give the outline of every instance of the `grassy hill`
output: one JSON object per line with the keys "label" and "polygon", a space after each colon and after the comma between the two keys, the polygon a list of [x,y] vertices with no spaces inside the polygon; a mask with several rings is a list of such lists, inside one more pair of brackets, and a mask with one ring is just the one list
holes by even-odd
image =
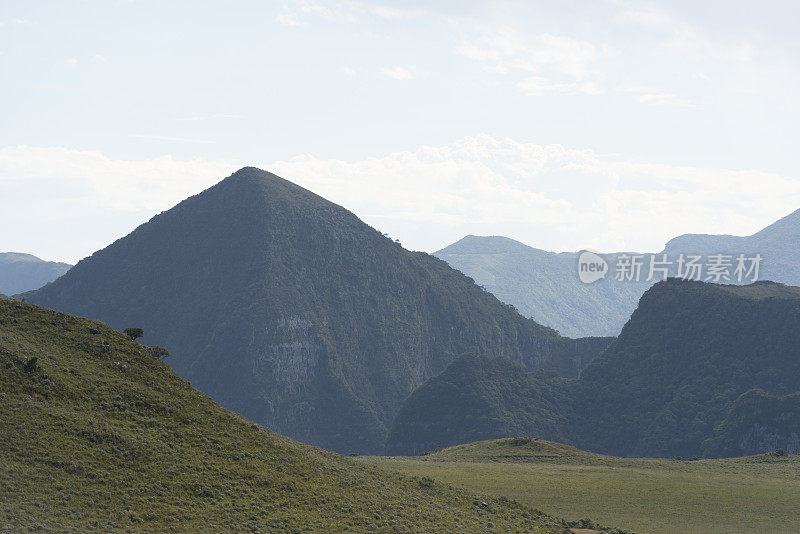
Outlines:
{"label": "grassy hill", "polygon": [[424,477],[538,506],[548,513],[572,519],[588,517],[642,534],[687,533],[791,533],[800,531],[800,517],[797,513],[797,504],[800,500],[800,457],[768,454],[743,458],[719,460],[632,459],[591,454],[565,445],[529,438],[508,438],[451,447],[418,457],[360,457],[359,462],[394,472]]}
{"label": "grassy hill", "polygon": [[376,531],[564,532],[565,524],[524,506],[419,478],[388,474],[344,457],[286,439],[219,407],[160,362],[144,347],[103,324],[2,298],[0,310],[0,531],[107,532],[111,531],[160,532],[225,532]]}
{"label": "grassy hill", "polygon": [[570,340],[524,317],[442,261],[424,253],[408,251],[343,208],[277,176],[255,168],[244,168],[217,184],[158,215],[128,235],[85,259],[52,284],[25,296],[29,302],[102,321],[118,329],[134,325],[145,329],[145,342],[171,348],[170,366],[221,405],[293,438],[345,454],[382,451],[387,429],[402,402],[417,385],[440,372],[455,356],[472,351],[504,355],[533,370],[544,368],[563,376],[577,375],[582,365],[609,343],[602,339]]}

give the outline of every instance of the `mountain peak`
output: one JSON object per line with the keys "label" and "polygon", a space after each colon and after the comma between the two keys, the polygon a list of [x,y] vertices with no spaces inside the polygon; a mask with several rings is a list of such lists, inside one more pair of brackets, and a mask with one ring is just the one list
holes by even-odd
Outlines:
{"label": "mountain peak", "polygon": [[51,285],[26,295],[28,301],[106,321],[117,328],[143,327],[147,341],[169,348],[171,366],[216,401],[256,421],[300,440],[344,452],[378,452],[396,410],[409,392],[464,351],[478,351],[507,356],[534,370],[544,366],[574,376],[586,350],[551,330],[521,316],[442,261],[428,255],[407,251],[343,208],[272,173],[246,166],[208,189],[159,214],[127,236],[87,258]]}
{"label": "mountain peak", "polygon": [[464,237],[458,241],[434,253],[434,255],[463,254],[502,254],[506,253],[540,251],[520,242],[510,238],[502,236],[478,236],[470,234]]}

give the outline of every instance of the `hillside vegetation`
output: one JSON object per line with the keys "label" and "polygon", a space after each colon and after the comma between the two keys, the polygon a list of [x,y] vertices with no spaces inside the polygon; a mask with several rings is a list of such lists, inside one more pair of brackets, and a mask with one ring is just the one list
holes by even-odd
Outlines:
{"label": "hillside vegetation", "polygon": [[426,477],[534,505],[549,513],[572,519],[590,517],[599,522],[609,522],[639,534],[776,533],[794,533],[800,531],[800,517],[797,513],[797,504],[800,500],[800,457],[768,454],[736,459],[715,460],[639,459],[618,458],[589,453],[564,445],[536,439],[517,437],[455,446],[418,457],[361,457],[358,461],[394,472]]}
{"label": "hillside vegetation", "polygon": [[224,532],[376,531],[563,532],[567,525],[526,507],[418,478],[388,474],[330,453],[286,439],[217,406],[155,358],[150,349],[99,323],[3,298],[0,307],[0,531],[95,532],[126,531],[145,532]]}
{"label": "hillside vegetation", "polygon": [[771,395],[759,390],[751,390],[741,395],[734,403],[725,419],[715,429],[713,437],[705,441],[703,445],[704,455],[711,457],[729,457],[755,454],[764,450],[783,451],[789,454],[800,454],[800,392],[782,397]]}

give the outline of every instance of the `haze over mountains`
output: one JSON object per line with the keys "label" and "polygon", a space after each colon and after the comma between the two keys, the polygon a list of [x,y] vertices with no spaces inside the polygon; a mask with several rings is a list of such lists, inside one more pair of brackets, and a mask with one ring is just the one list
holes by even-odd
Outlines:
{"label": "haze over mountains", "polygon": [[11,252],[0,253],[0,294],[13,295],[38,288],[59,277],[73,266],[65,263],[44,261],[30,254]]}
{"label": "haze over mountains", "polygon": [[336,451],[365,453],[382,451],[388,427],[401,403],[416,386],[442,371],[449,362],[465,352],[497,354],[521,363],[529,370],[576,377],[581,368],[609,344],[610,338],[569,339],[524,317],[442,261],[428,254],[408,251],[339,206],[270,173],[246,167],[207,190],[158,215],[127,236],[82,261],[54,283],[25,295],[29,302],[107,322],[115,328],[143,327],[147,343],[163,345],[172,352],[169,365],[220,404],[280,433]]}
{"label": "haze over mountains", "polygon": [[[635,308],[641,295],[660,278],[649,280],[646,265],[639,281],[616,282],[614,270],[621,252],[602,255],[611,269],[604,279],[591,284],[583,284],[577,277],[578,252],[555,253],[533,248],[508,238],[497,236],[475,236],[471,235],[433,254],[469,276],[504,302],[514,305],[522,314],[569,336],[617,336]],[[705,257],[716,254],[763,256],[758,278],[794,285],[800,284],[800,209],[751,236],[744,237],[723,235],[688,234],[671,239],[657,256],[667,254],[669,260],[676,261],[680,254],[697,254]],[[674,264],[669,270],[671,277],[677,274]]]}
{"label": "haze over mountains", "polygon": [[[583,370],[579,379],[540,380],[514,370],[512,362],[457,360],[443,374],[424,383],[406,400],[393,425],[386,450],[394,454],[407,454],[454,444],[467,433],[484,439],[521,433],[564,441],[583,449],[612,455],[671,457],[764,452],[777,443],[792,447],[797,440],[796,396],[762,402],[773,407],[757,411],[752,404],[736,400],[754,388],[775,396],[794,395],[800,388],[800,289],[765,281],[746,286],[728,286],[672,279],[649,288],[617,340]],[[715,426],[728,421],[716,434]]]}

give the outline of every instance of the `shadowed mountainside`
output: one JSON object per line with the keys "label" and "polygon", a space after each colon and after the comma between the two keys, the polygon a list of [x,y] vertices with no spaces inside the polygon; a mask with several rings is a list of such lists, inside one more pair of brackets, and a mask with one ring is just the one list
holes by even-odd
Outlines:
{"label": "shadowed mountainside", "polygon": [[407,251],[348,211],[292,183],[256,168],[244,168],[207,190],[152,218],[127,236],[82,261],[54,283],[25,295],[30,302],[106,322],[116,328],[143,327],[146,341],[171,348],[170,366],[220,404],[276,431],[305,442],[341,452],[376,452],[382,449],[387,429],[402,401],[419,384],[442,371],[453,358],[466,352],[499,354],[519,362],[534,372],[540,369],[563,376],[576,376],[584,364],[608,345],[609,339],[570,340],[522,316],[442,261],[424,253]]}
{"label": "shadowed mountainside", "polygon": [[[649,289],[617,340],[583,370],[579,379],[540,380],[517,371],[511,362],[492,359],[454,362],[443,374],[425,383],[408,398],[396,417],[386,448],[394,454],[408,454],[452,444],[464,439],[528,435],[565,442],[586,450],[619,456],[693,457],[703,453],[703,443],[726,418],[737,397],[756,387],[774,395],[787,395],[800,391],[800,317],[800,289],[765,281],[746,286],[727,286],[671,279]],[[762,422],[757,416],[747,418],[748,425],[775,425],[768,409]],[[444,413],[440,406],[482,406],[477,410]],[[746,446],[746,453],[764,452],[771,442],[765,439],[762,446]],[[791,398],[779,402],[791,404]]]}

